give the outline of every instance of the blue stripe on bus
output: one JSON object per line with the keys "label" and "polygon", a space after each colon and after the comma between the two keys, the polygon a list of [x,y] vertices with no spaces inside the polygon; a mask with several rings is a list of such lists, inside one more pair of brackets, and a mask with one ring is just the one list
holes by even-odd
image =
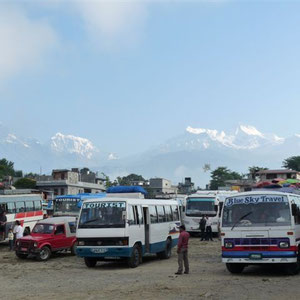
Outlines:
{"label": "blue stripe on bus", "polygon": [[[82,247],[78,246],[76,250],[76,254],[81,257],[102,257],[100,258],[109,257],[129,257],[131,256],[132,248],[134,247],[106,247],[108,248],[100,247]],[[162,251],[165,250],[166,242],[167,241],[162,241],[164,242],[161,242],[150,244],[150,252],[148,253],[157,253]],[[93,252],[93,248],[96,252],[97,250],[98,249],[105,249],[108,250],[104,253],[97,253]],[[178,239],[172,239],[172,247],[176,246],[178,242]],[[145,247],[143,244],[143,254],[145,254]]]}
{"label": "blue stripe on bus", "polygon": [[295,251],[225,251],[223,252],[222,253],[222,257],[225,258],[250,258],[248,257],[252,254],[261,254],[262,256],[262,258],[273,258],[292,257],[296,257],[297,255]]}

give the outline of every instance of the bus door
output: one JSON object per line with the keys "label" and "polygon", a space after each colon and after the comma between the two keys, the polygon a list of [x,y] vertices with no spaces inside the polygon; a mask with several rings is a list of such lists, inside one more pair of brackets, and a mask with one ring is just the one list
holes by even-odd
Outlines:
{"label": "bus door", "polygon": [[149,211],[148,207],[143,207],[144,226],[145,234],[145,252],[149,252],[150,251],[149,236],[150,224]]}

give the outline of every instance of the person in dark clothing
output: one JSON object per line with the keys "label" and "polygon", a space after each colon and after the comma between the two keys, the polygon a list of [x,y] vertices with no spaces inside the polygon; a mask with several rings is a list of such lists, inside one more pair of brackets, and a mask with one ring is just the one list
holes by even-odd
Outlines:
{"label": "person in dark clothing", "polygon": [[204,215],[203,215],[200,221],[199,225],[201,232],[201,241],[203,241],[205,239],[206,235],[205,236],[206,223],[206,219]]}
{"label": "person in dark clothing", "polygon": [[180,228],[180,232],[179,239],[177,247],[178,259],[178,271],[174,274],[179,275],[181,275],[183,271],[183,263],[185,269],[184,274],[189,274],[189,270],[188,251],[188,247],[189,237],[190,237],[189,233],[184,230],[186,229],[184,225],[181,225]]}
{"label": "person in dark clothing", "polygon": [[5,239],[5,233],[7,220],[6,213],[7,212],[3,211],[0,216],[0,239],[3,240]]}

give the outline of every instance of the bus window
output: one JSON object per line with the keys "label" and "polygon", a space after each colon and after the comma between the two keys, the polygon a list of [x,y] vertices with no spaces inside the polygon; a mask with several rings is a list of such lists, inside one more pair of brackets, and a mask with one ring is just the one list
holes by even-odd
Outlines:
{"label": "bus window", "polygon": [[139,224],[143,224],[143,218],[142,207],[141,206],[137,206],[137,208],[139,219]]}
{"label": "bus window", "polygon": [[26,206],[26,210],[27,212],[34,211],[34,206],[33,201],[27,201],[25,202]]}
{"label": "bus window", "polygon": [[3,212],[7,212],[7,204],[6,203],[2,203],[1,205],[0,203],[0,212],[2,215]]}
{"label": "bus window", "polygon": [[165,216],[164,207],[162,206],[157,206],[158,220],[159,223],[165,222]]}
{"label": "bus window", "polygon": [[165,209],[166,221],[168,222],[173,221],[173,216],[171,211],[171,207],[170,206],[166,206],[164,207]]}
{"label": "bus window", "polygon": [[25,212],[25,202],[18,201],[17,203],[16,201],[16,211],[17,213],[24,212]]}
{"label": "bus window", "polygon": [[41,202],[42,201],[36,200],[34,202],[34,207],[36,211],[41,210],[42,209]]}
{"label": "bus window", "polygon": [[177,206],[172,206],[173,218],[174,221],[179,221],[179,217],[178,208]]}
{"label": "bus window", "polygon": [[154,223],[158,223],[157,214],[156,207],[154,206],[149,206],[150,220],[152,224]]}
{"label": "bus window", "polygon": [[129,225],[136,225],[137,223],[137,221],[135,211],[135,207],[131,205],[129,205],[128,208],[128,221]]}
{"label": "bus window", "polygon": [[7,213],[15,213],[16,212],[15,203],[14,202],[10,202],[8,203],[7,204]]}

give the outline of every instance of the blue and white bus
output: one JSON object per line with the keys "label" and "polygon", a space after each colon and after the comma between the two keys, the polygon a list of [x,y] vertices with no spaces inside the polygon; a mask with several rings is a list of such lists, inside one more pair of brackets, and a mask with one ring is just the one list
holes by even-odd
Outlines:
{"label": "blue and white bus", "polygon": [[138,194],[107,194],[106,198],[92,199],[86,200],[82,205],[76,232],[78,246],[76,251],[77,255],[84,258],[85,264],[89,267],[94,267],[98,261],[120,259],[126,259],[129,266],[133,268],[138,266],[142,261],[142,257],[147,254],[156,254],[161,258],[168,259],[171,255],[172,247],[176,246],[178,241],[179,236],[180,216],[178,202],[173,200],[145,199]]}

